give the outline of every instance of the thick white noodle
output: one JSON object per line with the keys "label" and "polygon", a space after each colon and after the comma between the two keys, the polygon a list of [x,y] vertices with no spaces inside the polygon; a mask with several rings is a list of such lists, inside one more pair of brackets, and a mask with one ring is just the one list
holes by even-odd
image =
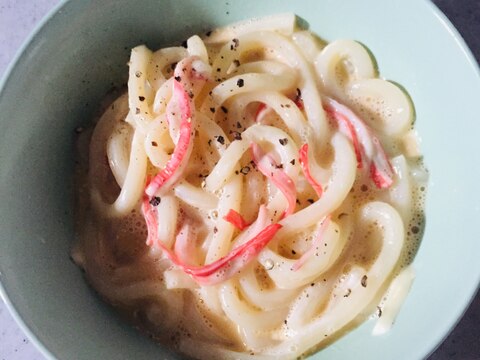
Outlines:
{"label": "thick white noodle", "polygon": [[123,123],[118,123],[115,128],[107,143],[107,156],[109,160],[110,168],[118,185],[122,187],[124,184],[128,169],[129,161],[130,144],[132,135],[131,128],[128,124]]}
{"label": "thick white noodle", "polygon": [[356,41],[348,40],[338,40],[329,44],[321,51],[316,60],[316,69],[326,92],[337,99],[345,101],[346,95],[346,88],[348,84],[338,73],[338,67],[342,66],[346,69],[348,76],[348,80],[353,79],[358,80],[375,78],[376,74],[376,69],[374,64],[370,55],[364,47]]}
{"label": "thick white noodle", "polygon": [[415,278],[415,273],[413,267],[410,265],[401,271],[401,273],[394,278],[387,291],[385,296],[385,300],[380,304],[381,316],[379,313],[379,318],[372,331],[372,335],[382,335],[389,331],[393,324],[397,315],[407,296]]}

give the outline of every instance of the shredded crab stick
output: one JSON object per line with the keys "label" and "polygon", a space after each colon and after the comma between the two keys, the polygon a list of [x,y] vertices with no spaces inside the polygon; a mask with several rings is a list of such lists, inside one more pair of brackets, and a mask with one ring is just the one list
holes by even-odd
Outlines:
{"label": "shredded crab stick", "polygon": [[347,107],[330,98],[324,97],[324,104],[325,110],[336,119],[339,124],[339,129],[352,141],[359,164],[365,163],[367,168],[370,172],[370,176],[377,187],[381,189],[389,188],[393,183],[393,179],[394,175],[392,167],[385,152],[378,138],[372,133],[367,125],[351,110]]}
{"label": "shredded crab stick", "polygon": [[294,212],[296,204],[296,188],[292,179],[278,165],[271,155],[265,154],[259,145],[253,142],[250,144],[254,163],[263,175],[272,180],[276,187],[282,192],[286,199],[288,204],[287,208],[283,214],[282,218],[290,215]]}
{"label": "shredded crab stick", "polygon": [[317,232],[310,248],[293,264],[292,268],[293,272],[299,270],[305,263],[317,250],[319,246],[325,232],[329,225],[331,218],[330,214],[321,221],[319,228]]}
{"label": "shredded crab stick", "polygon": [[264,103],[260,103],[256,111],[254,120],[258,123],[261,123],[266,114],[270,111],[271,108],[269,107]]}
{"label": "shredded crab stick", "polygon": [[[193,147],[192,134],[192,112],[189,97],[183,86],[178,80],[173,81],[173,93],[170,102],[177,101],[180,110],[180,114],[167,111],[167,118],[172,117],[180,116],[180,134],[173,153],[170,159],[163,170],[158,173],[146,187],[146,194],[153,197],[162,188],[168,189],[176,183],[181,176],[190,156]],[[173,119],[168,122],[174,124],[175,122]]]}
{"label": "shredded crab stick", "polygon": [[191,264],[195,261],[196,245],[196,240],[195,235],[188,223],[184,223],[179,232],[176,238],[174,246],[174,252],[179,260],[185,263]]}
{"label": "shredded crab stick", "polygon": [[223,217],[224,220],[230,223],[234,226],[241,231],[243,230],[250,225],[243,217],[243,216],[233,209],[230,209],[228,213]]}
{"label": "shredded crab stick", "polygon": [[210,264],[202,266],[193,266],[185,264],[178,256],[158,240],[158,223],[155,209],[146,196],[145,196],[142,203],[142,210],[146,223],[148,232],[147,241],[147,245],[151,246],[157,245],[172,262],[186,273],[192,276],[199,284],[206,285],[214,285],[225,281],[233,276],[242,269],[255,258],[258,254],[273,238],[282,225],[277,223],[268,225],[262,230],[245,243],[233,249],[229,254]]}
{"label": "shredded crab stick", "polygon": [[308,144],[306,143],[300,148],[299,153],[299,161],[305,176],[310,185],[311,185],[319,197],[321,197],[323,192],[323,188],[322,187],[313,177],[310,172],[308,154]]}
{"label": "shredded crab stick", "polygon": [[353,145],[357,161],[357,167],[362,168],[363,166],[362,153],[360,144],[358,139],[357,134],[353,125],[348,119],[347,117],[340,113],[336,112],[332,109],[327,107],[326,112],[334,118],[335,118],[338,124],[340,130],[343,134],[349,138]]}

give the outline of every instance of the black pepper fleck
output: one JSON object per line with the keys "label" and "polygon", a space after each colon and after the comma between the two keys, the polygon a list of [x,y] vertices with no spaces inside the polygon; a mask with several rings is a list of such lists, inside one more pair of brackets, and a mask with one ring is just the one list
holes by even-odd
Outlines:
{"label": "black pepper fleck", "polygon": [[157,196],[155,196],[151,198],[149,202],[152,206],[158,206],[160,203],[161,202],[161,198]]}
{"label": "black pepper fleck", "polygon": [[223,145],[224,145],[225,141],[224,137],[220,135],[218,136],[216,136],[217,142]]}
{"label": "black pepper fleck", "polygon": [[282,138],[284,139],[279,139],[279,143],[283,146],[284,146],[288,143],[288,139],[286,138]]}
{"label": "black pepper fleck", "polygon": [[142,103],[145,99],[145,97],[143,96],[139,96],[139,99]]}
{"label": "black pepper fleck", "polygon": [[361,280],[361,284],[363,287],[367,287],[367,279],[368,279],[367,275],[364,275]]}
{"label": "black pepper fleck", "polygon": [[224,106],[221,106],[221,109],[224,113],[228,113],[228,109]]}
{"label": "black pepper fleck", "polygon": [[244,80],[242,79],[238,79],[237,82],[237,86],[241,88],[242,87],[244,86]]}
{"label": "black pepper fleck", "polygon": [[295,101],[297,101],[301,100],[301,98],[302,94],[300,89],[298,87],[296,90],[296,96]]}

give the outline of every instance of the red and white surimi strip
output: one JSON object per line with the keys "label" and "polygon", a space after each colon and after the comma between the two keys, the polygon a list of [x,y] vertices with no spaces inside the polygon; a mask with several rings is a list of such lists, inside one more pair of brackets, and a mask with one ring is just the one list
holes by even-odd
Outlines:
{"label": "red and white surimi strip", "polygon": [[243,230],[250,225],[243,217],[242,215],[233,209],[230,209],[228,213],[223,217],[224,220],[231,223],[234,226],[241,231]]}
{"label": "red and white surimi strip", "polygon": [[307,143],[306,143],[300,148],[299,153],[299,161],[305,176],[310,185],[311,185],[319,197],[321,197],[323,193],[323,189],[320,183],[319,183],[315,180],[311,174],[310,170],[308,154],[308,149],[309,147]]}
{"label": "red and white surimi strip", "polygon": [[267,105],[264,103],[260,103],[256,111],[254,119],[256,123],[262,123],[263,118],[271,111],[271,108]]}
{"label": "red and white surimi strip", "polygon": [[180,119],[180,134],[173,153],[165,168],[158,173],[147,186],[145,191],[148,196],[155,196],[161,190],[164,192],[169,190],[181,177],[190,157],[193,146],[193,138],[192,133],[193,129],[192,122],[192,109],[189,97],[183,86],[179,81],[175,80],[173,84],[173,91],[172,98],[169,103],[176,102],[180,111],[174,112],[167,111],[167,118],[172,126]]}
{"label": "red and white surimi strip", "polygon": [[179,260],[186,264],[192,264],[195,260],[195,256],[197,248],[196,241],[196,237],[194,232],[191,227],[188,223],[184,223],[180,229],[176,237],[174,247],[174,252]]}
{"label": "red and white surimi strip", "polygon": [[305,263],[318,249],[319,245],[320,245],[326,230],[330,224],[331,216],[329,215],[323,219],[320,223],[319,229],[317,231],[315,235],[315,239],[313,240],[310,248],[296,261],[292,267],[292,270],[295,271],[299,270]]}
{"label": "red and white surimi strip", "polygon": [[340,131],[352,141],[357,158],[359,168],[363,167],[369,171],[372,180],[378,188],[383,189],[388,188],[393,184],[394,172],[386,154],[379,140],[361,118],[356,115],[353,111],[346,106],[330,98],[324,97],[324,109],[337,121]]}
{"label": "red and white surimi strip", "polygon": [[192,266],[187,264],[174,252],[163,244],[157,237],[158,221],[153,205],[150,204],[148,197],[144,197],[142,204],[142,212],[146,222],[148,231],[147,241],[147,245],[155,245],[159,247],[167,257],[171,260],[173,264],[179,267],[186,273],[192,276],[199,284],[206,285],[214,285],[227,280],[236,274],[254,259],[258,254],[273,238],[282,225],[277,223],[268,225],[256,235],[243,244],[235,248],[225,256],[210,264],[202,266]]}
{"label": "red and white surimi strip", "polygon": [[294,212],[296,204],[296,188],[294,182],[276,162],[274,158],[269,154],[265,154],[259,145],[253,142],[250,144],[253,160],[261,173],[272,181],[278,189],[282,192],[286,199],[288,204],[286,209],[282,217],[286,217]]}

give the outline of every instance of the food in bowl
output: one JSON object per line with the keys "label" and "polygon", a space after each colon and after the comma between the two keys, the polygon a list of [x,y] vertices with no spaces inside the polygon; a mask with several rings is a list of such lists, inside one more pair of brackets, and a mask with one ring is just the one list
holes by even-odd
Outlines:
{"label": "food in bowl", "polygon": [[237,358],[257,356],[291,359],[307,355],[372,315],[379,318],[374,333],[388,330],[414,278],[410,264],[421,239],[426,175],[413,126],[414,114],[413,102],[402,87],[379,77],[374,58],[362,44],[351,40],[338,40],[328,44],[309,31],[297,28],[294,14],[283,14],[239,23],[189,38],[182,46],[167,47],[153,52],[143,45],[133,48],[129,64],[128,90],[109,104],[93,128],[80,133],[77,197],[78,241],[72,253],[75,262],[84,269],[88,280],[98,293],[143,331],[183,353],[198,358]]}

